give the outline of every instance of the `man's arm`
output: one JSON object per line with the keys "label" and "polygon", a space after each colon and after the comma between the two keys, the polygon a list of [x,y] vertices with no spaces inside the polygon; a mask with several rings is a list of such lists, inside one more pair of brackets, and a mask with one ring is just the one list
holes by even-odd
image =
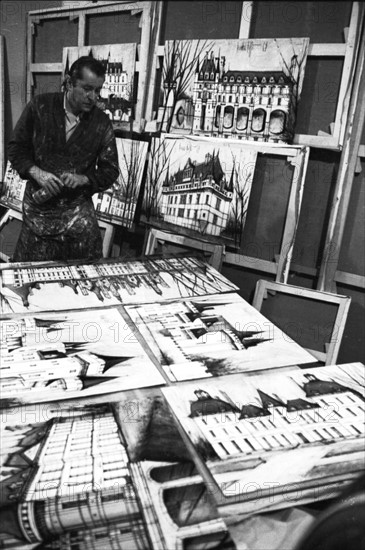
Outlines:
{"label": "man's arm", "polygon": [[21,178],[25,179],[29,178],[29,169],[35,165],[34,159],[32,139],[34,119],[33,110],[33,102],[31,101],[25,108],[14,129],[12,137],[8,144],[8,157],[13,167],[19,174]]}
{"label": "man's arm", "polygon": [[30,101],[25,108],[15,127],[12,137],[8,145],[8,157],[13,167],[19,174],[21,178],[26,179],[32,178],[43,188],[49,192],[52,197],[58,195],[63,185],[62,181],[58,177],[51,173],[44,171],[35,165],[32,140],[34,128],[34,101]]}
{"label": "man's arm", "polygon": [[85,174],[89,181],[90,190],[92,194],[105,191],[107,189],[116,181],[119,175],[119,167],[117,147],[113,128],[110,122],[107,125],[103,138],[101,150],[99,152],[96,164],[96,167],[89,169]]}

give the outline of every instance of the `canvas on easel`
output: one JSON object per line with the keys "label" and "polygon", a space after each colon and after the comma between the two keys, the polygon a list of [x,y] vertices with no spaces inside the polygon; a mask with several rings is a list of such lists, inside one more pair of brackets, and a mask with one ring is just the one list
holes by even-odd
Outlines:
{"label": "canvas on easel", "polygon": [[244,140],[267,141],[279,143],[291,143],[293,138],[297,107],[300,97],[309,42],[309,38],[287,38],[281,39],[178,40],[166,41],[165,46],[158,118],[161,131],[165,132],[211,136],[230,138],[237,137]]}
{"label": "canvas on easel", "polygon": [[215,140],[191,136],[164,135],[152,140],[142,207],[141,220],[166,228],[171,227],[182,230],[190,236],[208,236],[227,240],[235,244],[239,244],[245,222],[257,154],[254,147],[243,148],[239,141]]}
{"label": "canvas on easel", "polygon": [[63,63],[64,71],[66,74],[75,60],[82,56],[91,56],[102,62],[105,68],[105,81],[101,91],[98,106],[108,115],[112,122],[114,129],[131,130],[131,125],[135,115],[134,110],[135,95],[137,92],[135,88],[135,70],[137,51],[137,45],[133,43],[125,44],[112,44],[63,48]]}
{"label": "canvas on easel", "polygon": [[147,155],[148,143],[144,141],[133,140],[125,138],[116,138],[117,149],[118,151],[119,173],[118,179],[108,190],[98,193],[93,196],[93,201],[98,219],[104,221],[129,228],[131,228],[133,223],[136,210],[136,206],[140,191],[142,177]]}

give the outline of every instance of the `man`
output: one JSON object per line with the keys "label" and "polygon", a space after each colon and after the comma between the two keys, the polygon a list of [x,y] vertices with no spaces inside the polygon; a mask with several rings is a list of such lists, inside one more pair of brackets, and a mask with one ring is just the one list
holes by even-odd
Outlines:
{"label": "man", "polygon": [[27,182],[23,203],[23,225],[12,261],[70,260],[75,259],[95,260],[102,256],[102,241],[92,200],[92,194],[105,190],[115,182],[119,173],[117,149],[112,125],[108,117],[96,105],[104,81],[105,73],[103,65],[92,57],[84,56],[75,61],[71,67],[64,84],[65,92],[38,95],[28,103],[16,126],[8,148],[8,156],[13,166]]}

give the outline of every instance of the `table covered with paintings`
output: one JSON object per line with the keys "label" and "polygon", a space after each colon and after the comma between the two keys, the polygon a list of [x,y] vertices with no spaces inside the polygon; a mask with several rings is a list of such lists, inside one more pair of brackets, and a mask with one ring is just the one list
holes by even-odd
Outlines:
{"label": "table covered with paintings", "polygon": [[103,260],[94,264],[64,263],[3,264],[0,269],[1,397],[1,511],[3,526],[0,539],[3,548],[117,548],[169,550],[173,548],[244,548],[237,520],[252,521],[263,512],[279,513],[286,510],[288,525],[308,526],[312,515],[299,516],[297,506],[334,497],[364,470],[364,366],[359,363],[313,368],[314,357],[240,297],[238,287],[196,255],[177,257]]}

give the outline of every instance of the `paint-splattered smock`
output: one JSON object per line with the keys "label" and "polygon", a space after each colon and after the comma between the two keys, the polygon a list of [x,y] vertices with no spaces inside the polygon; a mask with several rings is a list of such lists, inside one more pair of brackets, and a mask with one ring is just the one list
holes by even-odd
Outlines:
{"label": "paint-splattered smock", "polygon": [[[23,202],[23,225],[12,261],[33,261],[83,259],[90,260],[102,257],[102,241],[91,196],[110,187],[118,177],[118,156],[113,128],[107,115],[95,106],[90,112],[82,114],[80,122],[66,143],[65,130],[65,112],[63,106],[63,93],[38,95],[28,103],[16,126],[8,148],[9,159],[22,178],[28,179]],[[59,195],[40,205],[33,200],[33,193],[41,187],[33,180],[29,179],[28,170],[34,165],[58,176],[65,171],[70,171],[88,176],[90,185],[73,189],[63,189]]]}

